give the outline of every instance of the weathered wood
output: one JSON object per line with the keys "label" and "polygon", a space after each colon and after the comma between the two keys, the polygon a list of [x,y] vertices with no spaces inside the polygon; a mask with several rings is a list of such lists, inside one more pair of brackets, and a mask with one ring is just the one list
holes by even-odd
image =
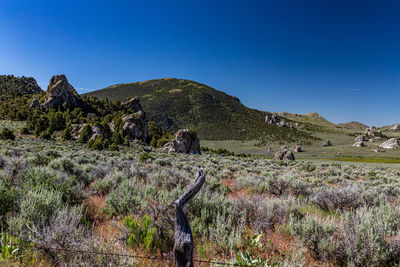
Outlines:
{"label": "weathered wood", "polygon": [[205,179],[205,175],[203,170],[199,170],[199,171],[194,182],[182,196],[177,200],[174,203],[176,210],[175,232],[174,239],[175,239],[174,250],[175,265],[178,267],[193,267],[193,250],[194,246],[192,233],[189,222],[183,209],[185,204],[197,194],[201,188],[204,183]]}

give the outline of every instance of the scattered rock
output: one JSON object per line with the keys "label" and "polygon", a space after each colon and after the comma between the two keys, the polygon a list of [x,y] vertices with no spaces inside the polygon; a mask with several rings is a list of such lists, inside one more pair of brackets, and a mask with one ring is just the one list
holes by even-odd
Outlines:
{"label": "scattered rock", "polygon": [[388,140],[383,143],[379,146],[380,148],[389,149],[396,149],[400,147],[400,143],[399,139],[396,138],[392,138]]}
{"label": "scattered rock", "polygon": [[354,143],[353,146],[354,147],[364,147],[365,146],[363,142],[364,141],[358,141]]}
{"label": "scattered rock", "polygon": [[364,135],[360,135],[356,137],[355,140],[357,142],[361,142],[366,141],[366,139]]}
{"label": "scattered rock", "polygon": [[390,129],[389,127],[389,131],[400,131],[400,124],[397,124],[393,125]]}
{"label": "scattered rock", "polygon": [[326,140],[322,145],[322,146],[327,147],[328,146],[332,146],[332,145],[329,140]]}
{"label": "scattered rock", "polygon": [[267,150],[267,153],[272,153],[273,151],[271,147],[270,146]]}
{"label": "scattered rock", "polygon": [[292,151],[288,150],[282,150],[284,151],[279,151],[276,153],[275,154],[274,159],[277,160],[295,160],[295,157]]}
{"label": "scattered rock", "polygon": [[35,98],[35,100],[34,98],[29,106],[31,109],[38,108],[40,107],[40,101],[39,103],[38,99]]}
{"label": "scattered rock", "polygon": [[383,151],[378,148],[373,148],[371,151],[376,153],[385,152]]}
{"label": "scattered rock", "polygon": [[282,128],[287,126],[286,122],[284,120],[280,121],[278,124],[277,122],[277,126],[281,127]]}
{"label": "scattered rock", "polygon": [[195,135],[194,135],[187,129],[182,129],[177,132],[174,140],[172,140],[166,144],[161,148],[161,151],[165,151],[169,153],[175,152],[179,153],[194,154],[201,154],[200,147],[200,142],[199,138]]}
{"label": "scattered rock", "polygon": [[81,102],[81,99],[79,95],[71,85],[69,84],[65,75],[54,75],[50,80],[49,86],[48,86],[45,98],[45,103],[42,105],[46,108],[55,108],[66,103],[70,106],[78,107]]}
{"label": "scattered rock", "polygon": [[288,147],[286,146],[281,146],[281,150],[284,151],[284,150],[288,150]]}
{"label": "scattered rock", "polygon": [[265,119],[265,123],[268,124],[274,124],[278,122],[279,120],[278,116],[274,114],[270,114],[266,115]]}
{"label": "scattered rock", "polygon": [[292,151],[297,152],[303,152],[300,145],[293,145],[292,150]]}

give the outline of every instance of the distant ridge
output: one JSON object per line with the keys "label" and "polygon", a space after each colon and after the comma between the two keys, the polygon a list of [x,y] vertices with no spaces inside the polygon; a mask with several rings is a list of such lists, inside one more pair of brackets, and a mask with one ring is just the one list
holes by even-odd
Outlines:
{"label": "distant ridge", "polygon": [[291,113],[284,111],[277,113],[278,115],[289,119],[295,121],[302,123],[308,123],[317,125],[322,126],[335,126],[335,124],[329,121],[322,116],[316,112],[314,112],[303,114],[299,114]]}
{"label": "distant ridge", "polygon": [[368,126],[362,123],[355,121],[350,121],[352,122],[338,124],[339,127],[342,127],[351,130],[364,131]]}

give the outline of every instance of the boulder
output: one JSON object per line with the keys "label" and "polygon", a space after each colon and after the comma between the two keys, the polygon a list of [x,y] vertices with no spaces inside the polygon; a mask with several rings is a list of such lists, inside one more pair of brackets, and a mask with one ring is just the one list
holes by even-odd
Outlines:
{"label": "boulder", "polygon": [[123,108],[124,107],[126,107],[128,108],[135,113],[138,112],[143,112],[143,116],[144,114],[143,109],[141,104],[140,101],[139,97],[134,97],[135,98],[131,98],[129,101],[122,103]]}
{"label": "boulder", "polygon": [[200,141],[198,137],[190,132],[188,129],[180,129],[176,134],[175,139],[172,140],[166,144],[161,148],[161,151],[165,151],[169,153],[176,152],[176,153],[197,154],[201,154],[200,145]]}
{"label": "boulder", "polygon": [[322,146],[327,147],[328,146],[332,146],[332,145],[329,140],[326,140],[322,145]]}
{"label": "boulder", "polygon": [[82,102],[80,97],[73,87],[69,84],[65,75],[54,75],[50,80],[45,97],[45,101],[43,105],[46,108],[55,108],[66,103],[70,106],[77,107]]}
{"label": "boulder", "polygon": [[[141,111],[137,111],[134,115],[130,114],[128,115],[124,115],[122,118],[123,131],[125,135],[129,137],[130,139],[141,140],[145,141],[147,137],[148,133],[148,127],[147,123],[144,118],[144,113]],[[109,127],[115,129],[115,124],[114,127]]]}
{"label": "boulder", "polygon": [[400,124],[397,124],[393,125],[390,129],[389,127],[389,131],[400,131]]}
{"label": "boulder", "polygon": [[270,146],[267,150],[267,153],[272,153],[273,151],[271,147]]}
{"label": "boulder", "polygon": [[383,151],[378,148],[373,148],[371,151],[376,153],[385,152]]}
{"label": "boulder", "polygon": [[297,152],[303,152],[300,145],[293,145],[292,150],[292,151]]}
{"label": "boulder", "polygon": [[398,138],[391,138],[380,145],[379,148],[388,149],[396,149],[400,147],[400,142]]}
{"label": "boulder", "polygon": [[295,160],[295,157],[292,151],[288,150],[282,150],[284,151],[279,151],[276,153],[275,154],[274,159],[277,160]]}
{"label": "boulder", "polygon": [[[87,124],[85,123],[81,124],[80,124],[72,126],[71,135],[71,139],[74,140],[78,140],[82,131]],[[89,138],[89,142],[90,140],[94,140],[99,136],[103,136],[103,134],[100,128],[91,125],[92,130],[92,134]]]}
{"label": "boulder", "polygon": [[364,135],[360,135],[356,137],[355,140],[357,142],[361,142],[366,141],[366,139]]}
{"label": "boulder", "polygon": [[281,127],[282,128],[286,127],[287,125],[285,121],[283,120],[281,121],[278,123],[277,122],[277,126]]}
{"label": "boulder", "polygon": [[274,124],[278,122],[279,120],[278,116],[274,114],[270,114],[266,115],[265,119],[265,123],[268,124]]}
{"label": "boulder", "polygon": [[38,99],[35,98],[35,100],[34,98],[29,106],[31,109],[38,108],[40,107],[40,103]]}
{"label": "boulder", "polygon": [[354,147],[364,147],[365,146],[363,142],[364,141],[358,141],[354,143],[353,146]]}

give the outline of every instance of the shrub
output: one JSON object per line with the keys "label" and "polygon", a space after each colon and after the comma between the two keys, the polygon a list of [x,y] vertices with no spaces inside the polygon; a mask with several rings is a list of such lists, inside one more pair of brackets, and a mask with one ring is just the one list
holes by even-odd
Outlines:
{"label": "shrub", "polygon": [[82,130],[81,130],[79,139],[77,140],[81,143],[86,143],[88,141],[92,134],[93,134],[91,125],[87,124],[87,126],[86,124]]}
{"label": "shrub", "polygon": [[23,136],[24,135],[30,134],[30,132],[28,128],[27,127],[23,127],[23,129],[22,127],[20,132]]}
{"label": "shrub", "polygon": [[71,135],[72,127],[69,125],[67,128],[66,127],[62,133],[62,136],[61,136],[63,140],[70,140],[72,136]]}
{"label": "shrub", "polygon": [[42,188],[38,188],[27,192],[22,200],[19,205],[19,212],[17,216],[12,218],[10,222],[10,226],[14,231],[19,232],[24,232],[28,231],[27,226],[31,227],[34,225],[41,227],[45,224],[48,223],[55,210],[62,207],[62,197],[60,193],[55,191],[50,191]]}
{"label": "shrub", "polygon": [[145,214],[140,223],[139,223],[137,218],[129,217],[125,217],[124,221],[124,225],[128,228],[129,234],[128,241],[127,239],[127,244],[132,247],[142,246],[147,250],[154,253],[159,246],[160,248],[160,242],[156,234],[157,230],[153,225],[153,219]]}
{"label": "shrub", "polygon": [[40,138],[49,140],[50,138],[51,140],[51,132],[50,134],[49,130],[47,130],[45,131],[40,133]]}
{"label": "shrub", "polygon": [[3,128],[1,132],[0,133],[0,139],[2,139],[15,140],[15,136],[12,130],[11,130],[7,128]]}
{"label": "shrub", "polygon": [[314,203],[320,208],[325,211],[329,211],[338,210],[342,211],[359,207],[361,204],[361,202],[359,190],[351,186],[344,188],[335,188],[327,190],[322,190],[318,193],[316,195],[314,199]]}

